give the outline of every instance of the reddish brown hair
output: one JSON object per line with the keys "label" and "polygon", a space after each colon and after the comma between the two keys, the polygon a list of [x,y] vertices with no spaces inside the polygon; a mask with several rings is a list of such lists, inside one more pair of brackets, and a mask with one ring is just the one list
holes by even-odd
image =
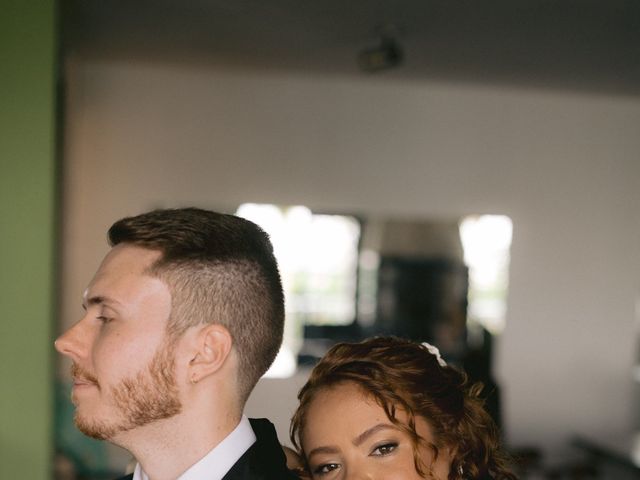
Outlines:
{"label": "reddish brown hair", "polygon": [[[439,448],[447,447],[451,449],[451,460],[449,480],[463,479],[476,480],[516,480],[516,476],[508,469],[506,457],[501,449],[498,429],[484,408],[480,394],[483,387],[479,384],[470,385],[465,374],[450,366],[441,366],[436,356],[429,352],[424,345],[393,337],[378,337],[358,343],[342,343],[335,346],[323,357],[313,370],[308,381],[300,391],[298,397],[300,404],[291,422],[291,441],[304,452],[304,446],[301,441],[305,426],[306,414],[311,403],[318,392],[344,382],[356,383],[383,408],[391,422],[409,434],[413,443],[414,461],[417,472],[425,478],[431,470],[420,457],[418,448],[426,442],[416,431],[415,421],[418,416],[427,421],[433,433],[434,444],[428,445],[437,457]],[[398,410],[406,412],[409,418],[406,423],[399,421],[395,415]]]}

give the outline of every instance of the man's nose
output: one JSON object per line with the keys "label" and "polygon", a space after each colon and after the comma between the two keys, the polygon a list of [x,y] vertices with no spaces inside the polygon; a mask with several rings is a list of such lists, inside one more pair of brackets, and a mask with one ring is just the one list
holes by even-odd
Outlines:
{"label": "man's nose", "polygon": [[83,332],[83,324],[82,320],[72,326],[55,340],[54,345],[57,351],[63,355],[70,357],[72,360],[77,361],[82,357],[86,349],[87,332]]}

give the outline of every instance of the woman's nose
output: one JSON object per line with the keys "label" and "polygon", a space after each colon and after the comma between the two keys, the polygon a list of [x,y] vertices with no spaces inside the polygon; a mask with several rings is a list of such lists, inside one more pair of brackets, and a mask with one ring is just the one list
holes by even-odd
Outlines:
{"label": "woman's nose", "polygon": [[353,469],[345,475],[345,480],[374,480],[377,478],[374,472],[367,469]]}

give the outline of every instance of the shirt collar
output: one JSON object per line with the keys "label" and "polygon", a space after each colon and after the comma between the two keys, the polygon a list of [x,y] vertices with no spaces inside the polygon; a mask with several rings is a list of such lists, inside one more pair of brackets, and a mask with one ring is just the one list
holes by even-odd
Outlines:
{"label": "shirt collar", "polygon": [[[243,415],[238,425],[232,432],[201,459],[182,474],[175,480],[221,480],[231,468],[250,447],[256,442],[256,437],[247,417]],[[138,462],[134,471],[133,480],[150,480]]]}

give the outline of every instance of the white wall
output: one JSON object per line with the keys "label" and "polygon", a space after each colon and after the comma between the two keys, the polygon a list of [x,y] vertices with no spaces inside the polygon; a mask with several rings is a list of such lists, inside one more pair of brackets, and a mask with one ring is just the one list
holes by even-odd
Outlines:
{"label": "white wall", "polygon": [[[507,434],[511,444],[544,444],[551,452],[563,446],[572,432],[602,434],[629,430],[638,402],[632,396],[631,370],[637,342],[635,304],[640,288],[640,160],[640,98],[606,97],[395,81],[379,77],[308,77],[285,73],[255,73],[111,63],[76,63],[69,67],[65,168],[64,255],[62,314],[67,323],[78,317],[81,292],[106,250],[105,231],[115,219],[158,206],[195,205],[212,208],[232,207],[245,201],[272,202],[376,214],[387,213],[425,217],[449,217],[472,213],[502,213],[512,216],[514,227],[507,329],[498,343],[497,373],[504,387]],[[290,401],[253,399],[251,409],[286,423]]]}

